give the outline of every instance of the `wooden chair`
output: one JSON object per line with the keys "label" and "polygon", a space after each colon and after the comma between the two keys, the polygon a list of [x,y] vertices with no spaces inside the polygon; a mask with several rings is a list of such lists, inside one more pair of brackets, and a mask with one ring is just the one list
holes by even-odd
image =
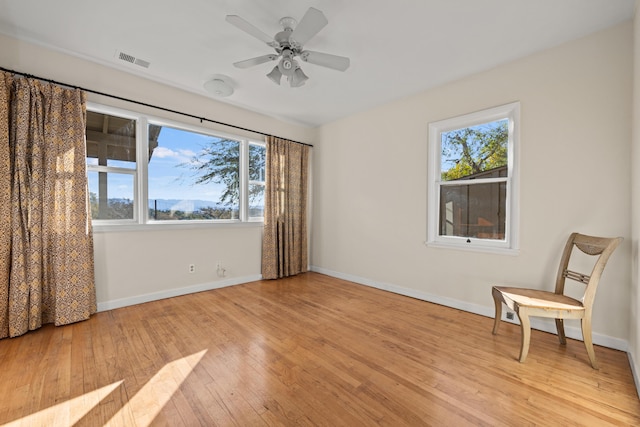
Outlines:
{"label": "wooden chair", "polygon": [[[572,233],[567,242],[560,263],[556,280],[555,292],[511,287],[494,286],[491,291],[495,304],[495,318],[493,330],[493,335],[497,334],[498,329],[501,319],[503,303],[517,314],[520,320],[521,328],[521,345],[519,361],[524,362],[528,354],[531,332],[530,317],[542,317],[555,319],[559,339],[561,344],[566,344],[563,319],[581,319],[583,339],[592,367],[598,369],[593,347],[591,326],[592,308],[598,284],[604,268],[610,256],[622,240],[622,238],[604,238]],[[586,275],[569,269],[569,262],[575,247],[590,256],[596,256],[591,273]],[[564,295],[566,279],[571,279],[587,286],[582,299],[578,300]]]}

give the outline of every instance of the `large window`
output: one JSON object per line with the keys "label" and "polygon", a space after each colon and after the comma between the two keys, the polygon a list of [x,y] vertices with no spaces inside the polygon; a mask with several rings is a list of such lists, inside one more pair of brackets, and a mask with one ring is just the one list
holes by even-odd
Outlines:
{"label": "large window", "polygon": [[429,174],[428,244],[454,246],[473,249],[517,250],[517,199],[516,178],[518,172],[516,162],[519,108],[519,102],[429,124]]}
{"label": "large window", "polygon": [[233,222],[263,220],[265,150],[264,143],[227,135],[217,134],[207,129],[154,119],[143,115],[90,104],[87,114],[87,165],[91,208],[94,224],[100,225],[191,222]]}

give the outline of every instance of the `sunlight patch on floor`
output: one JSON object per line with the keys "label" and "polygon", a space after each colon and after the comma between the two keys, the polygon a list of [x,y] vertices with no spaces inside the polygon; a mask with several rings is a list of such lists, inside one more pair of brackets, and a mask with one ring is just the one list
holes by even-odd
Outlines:
{"label": "sunlight patch on floor", "polygon": [[68,426],[73,425],[81,419],[107,396],[123,383],[123,381],[119,381],[109,385],[58,404],[3,425],[7,427],[30,426],[43,426],[47,425],[56,426]]}
{"label": "sunlight patch on floor", "polygon": [[150,425],[154,419],[203,357],[207,350],[202,351],[176,360],[167,364],[161,369],[110,419],[117,419],[129,412],[139,427]]}

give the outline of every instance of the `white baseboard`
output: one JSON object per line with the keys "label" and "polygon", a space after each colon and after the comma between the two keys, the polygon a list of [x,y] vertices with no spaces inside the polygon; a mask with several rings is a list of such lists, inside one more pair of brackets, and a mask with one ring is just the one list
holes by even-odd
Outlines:
{"label": "white baseboard", "polygon": [[631,352],[627,352],[631,369],[633,375],[634,381],[638,395],[639,399],[640,397],[640,377],[637,375],[639,374],[636,368],[637,364],[636,366],[633,356]]}
{"label": "white baseboard", "polygon": [[[494,306],[489,307],[429,293],[412,289],[406,288],[391,284],[375,281],[370,279],[338,272],[315,266],[311,266],[311,271],[387,291],[457,309],[492,318],[495,316]],[[593,342],[598,345],[626,352],[628,351],[628,342],[622,339],[601,334],[593,333]],[[539,319],[535,318],[531,320],[531,328],[551,333],[556,334],[555,322],[549,319]],[[565,333],[567,337],[582,341],[582,333],[580,328],[571,326],[565,323]],[[514,321],[505,318],[506,313],[503,310],[503,320],[510,323],[519,324],[516,315]]]}
{"label": "white baseboard", "polygon": [[97,303],[98,312],[134,305],[157,300],[179,296],[199,292],[226,287],[260,280],[263,279],[261,275],[232,278],[219,281],[205,283],[184,287],[165,290],[157,292],[140,295],[119,299],[102,302]]}

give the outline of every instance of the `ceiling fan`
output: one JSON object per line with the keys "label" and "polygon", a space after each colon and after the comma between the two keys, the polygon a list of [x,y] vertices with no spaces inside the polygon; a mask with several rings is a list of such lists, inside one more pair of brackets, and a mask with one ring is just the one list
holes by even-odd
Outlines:
{"label": "ceiling fan", "polygon": [[304,50],[302,46],[328,24],[328,20],[320,10],[310,7],[298,24],[294,18],[286,17],[279,20],[284,30],[271,37],[238,15],[226,15],[226,21],[252,36],[264,42],[269,46],[275,49],[276,53],[269,54],[233,63],[235,67],[244,69],[280,58],[279,62],[267,76],[271,80],[280,86],[281,76],[285,76],[291,87],[301,87],[308,78],[299,66],[296,57],[305,62],[344,72],[350,65],[350,58],[314,51]]}

